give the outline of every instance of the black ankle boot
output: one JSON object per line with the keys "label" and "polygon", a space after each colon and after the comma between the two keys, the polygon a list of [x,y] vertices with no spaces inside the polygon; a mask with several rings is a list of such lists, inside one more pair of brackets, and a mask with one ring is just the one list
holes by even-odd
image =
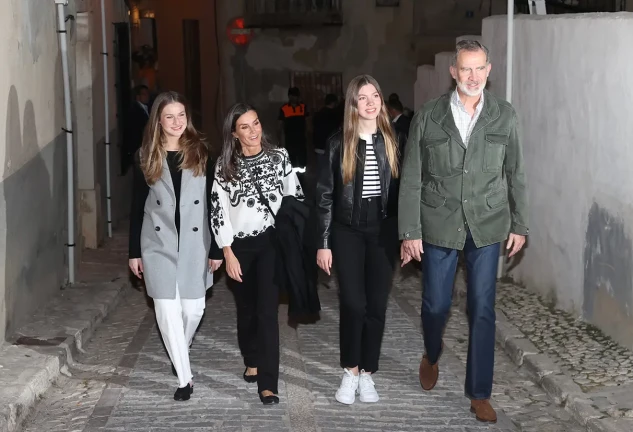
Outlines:
{"label": "black ankle boot", "polygon": [[189,383],[186,386],[182,388],[178,388],[174,394],[174,400],[179,401],[185,401],[189,400],[192,393],[193,392],[192,387]]}

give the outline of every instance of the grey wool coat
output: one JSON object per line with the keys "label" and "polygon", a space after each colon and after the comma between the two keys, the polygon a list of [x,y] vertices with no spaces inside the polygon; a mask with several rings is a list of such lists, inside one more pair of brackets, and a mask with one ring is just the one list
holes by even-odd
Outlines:
{"label": "grey wool coat", "polygon": [[145,203],[143,223],[141,233],[141,251],[145,283],[148,295],[155,299],[174,299],[176,295],[176,284],[181,298],[186,299],[197,299],[205,296],[206,290],[213,284],[213,276],[208,267],[208,255],[211,242],[211,235],[207,221],[206,176],[195,176],[189,168],[182,171],[180,198],[180,245],[175,223],[175,215],[176,195],[166,159],[161,179],[151,186]]}

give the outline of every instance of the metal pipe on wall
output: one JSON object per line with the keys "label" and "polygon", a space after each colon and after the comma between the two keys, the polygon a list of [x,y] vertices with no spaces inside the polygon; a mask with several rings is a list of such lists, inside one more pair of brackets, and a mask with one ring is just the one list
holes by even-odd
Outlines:
{"label": "metal pipe on wall", "polygon": [[103,64],[104,86],[104,104],[105,126],[105,148],[106,170],[106,201],[107,217],[108,237],[112,237],[112,220],[111,197],[111,178],[110,155],[110,136],[109,113],[109,98],[108,75],[108,55],[106,37],[107,37],[105,13],[105,0],[101,0],[101,14],[102,36],[102,48]]}
{"label": "metal pipe on wall", "polygon": [[[512,96],[513,84],[512,80],[513,76],[513,56],[514,34],[514,0],[508,0],[507,5],[507,42],[506,65],[506,100],[511,103]],[[505,249],[501,248],[498,265],[497,278],[502,278],[505,274]]]}
{"label": "metal pipe on wall", "polygon": [[67,154],[67,178],[68,234],[68,282],[72,285],[75,281],[75,233],[74,190],[75,185],[74,178],[74,153],[71,108],[70,80],[69,76],[67,34],[66,29],[66,20],[64,7],[68,5],[68,0],[55,0],[55,4],[57,8],[58,26],[58,30],[61,54],[64,92],[65,124],[64,130],[66,134]]}

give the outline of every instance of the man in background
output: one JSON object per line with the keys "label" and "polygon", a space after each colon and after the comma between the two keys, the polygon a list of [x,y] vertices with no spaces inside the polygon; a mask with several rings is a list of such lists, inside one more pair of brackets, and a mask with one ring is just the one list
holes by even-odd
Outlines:
{"label": "man in background", "polygon": [[127,114],[125,121],[124,146],[126,154],[126,161],[124,171],[129,167],[133,160],[134,153],[141,147],[145,128],[149,118],[149,105],[150,97],[149,88],[145,85],[137,85],[133,90],[135,99],[129,108]]}
{"label": "man in background", "polygon": [[291,87],[288,91],[288,102],[281,107],[279,114],[279,125],[281,141],[282,145],[287,149],[293,167],[298,168],[305,168],[307,156],[307,139],[306,135],[307,131],[306,122],[308,112],[305,105],[301,100],[300,90],[296,87]]}

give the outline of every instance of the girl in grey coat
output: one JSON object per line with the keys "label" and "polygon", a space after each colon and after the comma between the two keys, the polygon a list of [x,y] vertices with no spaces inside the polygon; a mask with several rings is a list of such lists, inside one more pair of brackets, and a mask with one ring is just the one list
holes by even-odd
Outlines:
{"label": "girl in grey coat", "polygon": [[159,95],[154,103],[136,165],[130,231],[130,268],[137,277],[144,279],[148,295],[153,298],[158,327],[179,381],[179,386],[174,395],[174,400],[188,400],[194,391],[189,356],[189,347],[204,312],[206,289],[212,285],[212,273],[223,260],[213,260],[210,253],[212,241],[207,216],[208,180],[214,178],[206,172],[214,168],[209,159],[207,146],[193,126],[183,97],[175,92],[166,92]]}

